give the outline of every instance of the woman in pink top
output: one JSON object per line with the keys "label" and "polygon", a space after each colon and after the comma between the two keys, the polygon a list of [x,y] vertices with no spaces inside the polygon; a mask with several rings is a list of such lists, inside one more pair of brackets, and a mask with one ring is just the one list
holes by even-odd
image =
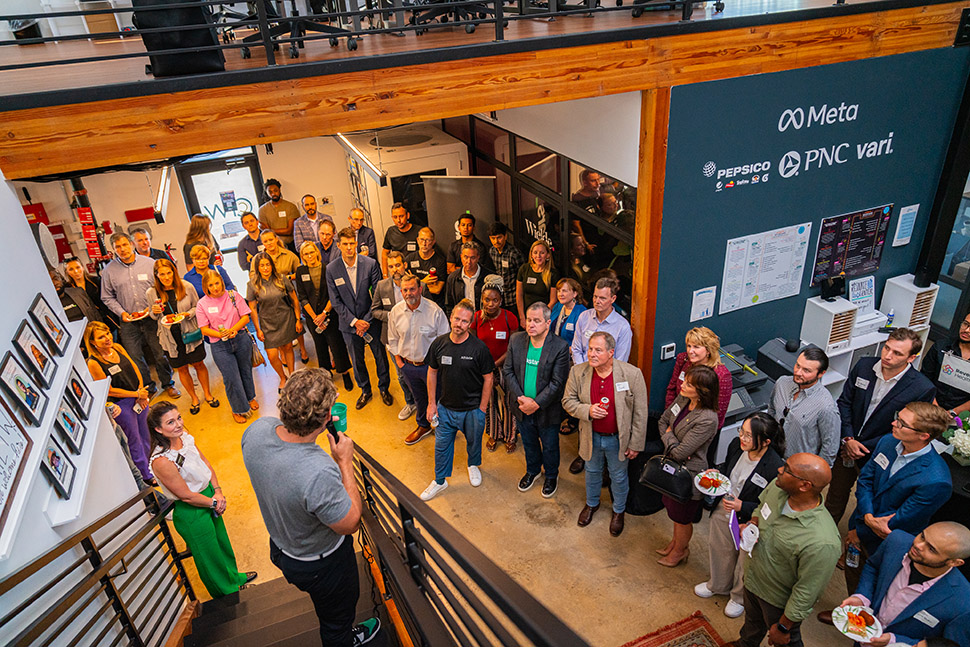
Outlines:
{"label": "woman in pink top", "polygon": [[252,355],[253,345],[250,335],[243,331],[250,319],[250,309],[243,297],[234,291],[227,291],[221,275],[216,270],[208,270],[203,273],[202,284],[205,295],[199,301],[196,307],[197,321],[210,346],[214,360],[223,378],[227,395],[233,414],[233,419],[238,423],[245,423],[251,411],[257,410],[259,406],[255,398],[255,389],[252,371]]}
{"label": "woman in pink top", "polygon": [[676,358],[673,373],[666,391],[665,407],[669,407],[680,392],[686,372],[693,366],[702,365],[713,368],[719,378],[718,405],[718,430],[723,426],[733,387],[730,370],[721,362],[719,337],[707,327],[695,327],[688,331],[685,338],[686,351],[678,354]]}

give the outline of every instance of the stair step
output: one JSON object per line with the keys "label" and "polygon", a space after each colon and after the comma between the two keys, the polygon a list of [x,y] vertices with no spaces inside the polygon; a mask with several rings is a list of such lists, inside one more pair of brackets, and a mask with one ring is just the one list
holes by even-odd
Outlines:
{"label": "stair step", "polygon": [[311,633],[316,634],[316,642],[306,644],[319,644],[319,626],[316,614],[311,605],[310,610],[293,616],[267,622],[245,633],[237,633],[219,638],[216,640],[199,643],[200,646],[211,647],[261,647],[269,645],[301,635]]}
{"label": "stair step", "polygon": [[204,602],[202,606],[202,613],[214,612],[234,605],[244,601],[248,601],[271,594],[277,594],[286,589],[293,588],[283,577],[280,577],[269,581],[250,586],[236,593],[234,593],[215,599]]}
{"label": "stair step", "polygon": [[200,616],[193,619],[193,632],[199,632],[204,630],[246,615],[252,615],[302,599],[309,600],[308,595],[289,584],[286,588],[276,591],[271,595],[266,594],[250,599],[244,599],[235,604],[224,607],[215,607]]}
{"label": "stair step", "polygon": [[[287,625],[294,618],[309,612],[315,621],[315,615],[313,605],[308,596],[304,595],[299,599],[252,614],[235,618],[213,626],[200,625],[197,629],[193,628],[193,642],[198,646],[219,644],[227,640],[253,636],[269,627]],[[250,641],[249,645],[264,644],[263,642]],[[272,637],[273,633],[267,636]],[[287,633],[281,635],[291,635]]]}

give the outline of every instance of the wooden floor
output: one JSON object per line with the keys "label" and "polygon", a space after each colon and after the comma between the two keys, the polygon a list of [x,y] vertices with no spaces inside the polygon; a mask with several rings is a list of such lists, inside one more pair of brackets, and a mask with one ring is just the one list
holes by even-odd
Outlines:
{"label": "wooden floor", "polygon": [[[317,61],[355,58],[483,44],[495,40],[494,24],[483,24],[472,34],[466,34],[463,26],[433,24],[431,30],[421,36],[409,30],[403,36],[386,33],[366,34],[366,23],[356,51],[349,51],[343,38],[337,47],[330,47],[327,39],[308,41],[297,59],[289,58],[286,46],[276,53],[277,64],[288,65]],[[145,75],[146,57],[140,56],[135,58],[24,69],[0,71],[0,96],[136,82],[151,82],[152,77]],[[627,0],[623,10],[610,9],[598,11],[592,16],[584,13],[558,17],[551,21],[547,17],[526,18],[510,13],[510,23],[505,32],[505,40],[520,40],[676,23],[681,20],[681,11],[647,10],[638,18],[633,18]],[[35,45],[0,47],[0,66],[13,65],[44,61],[145,53],[140,37],[133,36],[122,39],[65,41]],[[833,0],[727,0],[724,12],[715,12],[712,2],[695,6],[692,21],[717,21],[727,18],[812,9],[832,6]],[[244,70],[267,65],[264,48],[253,47],[250,59],[243,59],[239,50],[226,51],[226,70]],[[237,32],[236,45],[249,32]],[[614,8],[614,0],[604,0],[604,4]]]}

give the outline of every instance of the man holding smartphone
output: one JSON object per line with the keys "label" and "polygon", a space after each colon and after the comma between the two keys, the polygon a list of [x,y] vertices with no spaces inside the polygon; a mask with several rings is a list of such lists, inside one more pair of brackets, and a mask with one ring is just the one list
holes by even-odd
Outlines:
{"label": "man holding smartphone", "polygon": [[354,626],[359,589],[358,571],[352,537],[359,527],[362,505],[353,470],[353,443],[345,434],[328,435],[330,456],[316,442],[319,435],[326,432],[337,393],[329,372],[318,368],[306,368],[291,375],[279,398],[279,418],[263,416],[249,426],[242,437],[243,456],[270,539],[270,558],[289,582],[310,595],[318,617],[322,644],[337,647],[351,647],[369,642],[380,629],[380,622],[376,617]]}

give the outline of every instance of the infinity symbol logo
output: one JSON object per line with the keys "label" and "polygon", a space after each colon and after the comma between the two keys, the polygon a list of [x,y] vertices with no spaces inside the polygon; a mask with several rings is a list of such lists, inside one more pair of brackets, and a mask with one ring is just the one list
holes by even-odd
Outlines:
{"label": "infinity symbol logo", "polygon": [[798,108],[794,109],[787,109],[783,111],[779,119],[778,126],[778,132],[785,132],[790,126],[797,130],[801,129],[804,124],[805,116],[804,112],[802,108]]}

